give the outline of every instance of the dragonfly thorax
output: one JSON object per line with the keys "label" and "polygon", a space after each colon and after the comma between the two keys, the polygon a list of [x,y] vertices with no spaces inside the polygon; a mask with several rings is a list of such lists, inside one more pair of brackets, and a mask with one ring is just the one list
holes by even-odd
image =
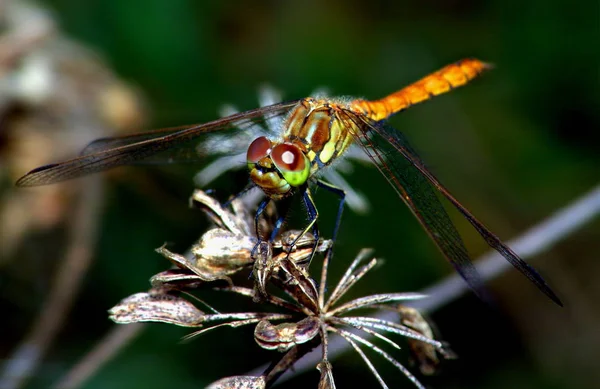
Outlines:
{"label": "dragonfly thorax", "polygon": [[345,152],[352,142],[353,138],[351,132],[354,124],[342,119],[341,113],[345,109],[342,104],[329,99],[305,98],[296,105],[288,117],[284,125],[283,139],[297,144],[304,149],[311,165],[311,174],[315,173],[320,169],[329,165]]}

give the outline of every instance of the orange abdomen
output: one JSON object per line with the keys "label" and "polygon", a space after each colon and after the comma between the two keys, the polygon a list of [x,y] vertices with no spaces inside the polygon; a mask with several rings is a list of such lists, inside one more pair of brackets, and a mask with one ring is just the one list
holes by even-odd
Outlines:
{"label": "orange abdomen", "polygon": [[433,97],[447,92],[457,87],[464,85],[471,80],[475,78],[485,70],[490,68],[490,65],[475,59],[465,59],[447,66],[400,90],[381,99],[372,101],[362,100],[355,100],[350,105],[351,109],[361,113],[376,121],[382,120],[413,105],[427,100]]}

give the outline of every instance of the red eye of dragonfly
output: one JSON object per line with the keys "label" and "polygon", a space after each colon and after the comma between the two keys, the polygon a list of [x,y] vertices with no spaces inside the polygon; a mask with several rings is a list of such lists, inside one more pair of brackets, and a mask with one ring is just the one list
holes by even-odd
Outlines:
{"label": "red eye of dragonfly", "polygon": [[261,136],[256,139],[252,142],[248,148],[247,155],[247,162],[253,164],[257,163],[260,160],[268,155],[271,150],[271,143],[267,137]]}
{"label": "red eye of dragonfly", "polygon": [[275,146],[271,153],[272,160],[280,171],[299,172],[303,171],[306,167],[305,158],[301,150],[295,145],[287,143],[283,143]]}
{"label": "red eye of dragonfly", "polygon": [[298,146],[288,143],[283,143],[275,146],[271,152],[271,158],[276,167],[288,184],[294,187],[298,187],[306,183],[310,174],[310,165],[307,157]]}

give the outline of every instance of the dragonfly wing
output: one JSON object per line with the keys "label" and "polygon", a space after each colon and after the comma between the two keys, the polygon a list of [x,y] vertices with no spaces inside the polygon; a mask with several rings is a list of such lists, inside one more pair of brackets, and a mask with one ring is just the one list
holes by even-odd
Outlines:
{"label": "dragonfly wing", "polygon": [[[391,184],[447,259],[480,297],[486,299],[482,281],[459,234],[432,186],[427,179],[417,171],[406,158],[397,158],[397,152],[390,142],[381,142],[378,133],[370,131],[358,134],[354,134],[356,139],[376,166]],[[353,114],[349,114],[350,119],[361,128],[365,126],[363,119]]]}
{"label": "dragonfly wing", "polygon": [[108,137],[96,139],[89,143],[78,155],[82,156],[88,155],[108,150],[133,144],[165,137],[184,130],[189,130],[195,127],[199,127],[200,123],[196,125],[188,125],[168,128],[164,128],[141,133],[127,135],[115,137]]}
{"label": "dragonfly wing", "polygon": [[[84,149],[79,157],[59,163],[46,165],[33,170],[16,182],[19,187],[43,185],[62,181],[124,165],[140,163],[170,163],[195,162],[216,154],[225,154],[239,151],[240,148],[248,146],[250,142],[246,138],[259,132],[262,124],[277,117],[284,117],[297,102],[288,102],[260,108],[233,115],[204,124],[172,128],[121,137],[100,139],[93,142]],[[209,137],[203,136],[209,133],[214,133]]]}
{"label": "dragonfly wing", "polygon": [[368,130],[355,136],[376,165],[419,219],[438,246],[467,282],[476,288],[482,283],[456,230],[432,188],[440,192],[469,222],[490,246],[497,251],[518,270],[522,273],[553,301],[562,307],[562,302],[540,275],[496,236],[455,198],[426,167],[418,155],[412,148],[402,133],[384,122],[375,122],[355,114],[349,114],[355,123],[359,123],[359,127]]}

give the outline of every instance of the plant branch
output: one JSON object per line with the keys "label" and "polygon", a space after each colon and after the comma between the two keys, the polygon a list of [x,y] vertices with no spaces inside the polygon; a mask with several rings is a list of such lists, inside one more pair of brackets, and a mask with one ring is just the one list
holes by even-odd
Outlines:
{"label": "plant branch", "polygon": [[28,335],[6,361],[0,379],[0,388],[7,389],[23,387],[34,374],[39,363],[62,327],[72,306],[84,276],[91,262],[97,238],[98,220],[101,212],[103,201],[102,179],[98,176],[87,177],[81,188],[81,194],[78,200],[77,207],[71,219],[68,241],[68,246],[64,259],[58,267],[52,288],[42,310]]}

